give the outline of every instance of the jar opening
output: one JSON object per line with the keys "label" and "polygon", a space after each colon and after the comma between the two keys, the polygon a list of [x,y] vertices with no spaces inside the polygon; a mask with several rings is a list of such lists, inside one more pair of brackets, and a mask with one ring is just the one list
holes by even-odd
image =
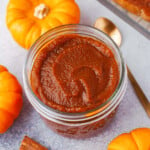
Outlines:
{"label": "jar opening", "polygon": [[[97,115],[97,114],[101,115],[108,111],[112,106],[118,99],[122,90],[124,82],[125,82],[125,77],[126,71],[124,62],[121,54],[120,53],[119,49],[115,43],[104,33],[97,29],[89,26],[83,25],[75,24],[73,25],[65,25],[58,27],[55,28],[47,32],[38,39],[32,47],[31,47],[27,57],[26,62],[24,69],[24,80],[25,90],[27,94],[27,95],[31,96],[30,101],[34,107],[39,109],[39,113],[42,113],[46,115],[51,114],[55,118],[72,119],[81,119],[81,120],[86,117],[88,118],[92,118],[92,117]],[[30,83],[30,78],[31,68],[32,68],[35,57],[37,54],[39,49],[49,42],[51,40],[61,35],[64,34],[72,34],[87,35],[97,39],[104,42],[110,49],[114,51],[115,55],[118,65],[120,73],[120,77],[119,82],[116,89],[109,99],[107,99],[104,103],[97,107],[93,109],[84,112],[76,113],[72,113],[64,112],[51,108],[46,105],[36,96],[32,90]]]}

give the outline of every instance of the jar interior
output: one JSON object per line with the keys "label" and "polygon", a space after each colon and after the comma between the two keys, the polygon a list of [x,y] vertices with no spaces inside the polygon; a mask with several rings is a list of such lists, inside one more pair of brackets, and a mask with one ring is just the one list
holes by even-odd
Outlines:
{"label": "jar interior", "polygon": [[[50,111],[56,113],[60,115],[60,116],[65,115],[69,118],[78,118],[79,115],[84,116],[92,116],[98,113],[103,111],[111,102],[113,98],[117,94],[119,90],[124,77],[125,68],[123,60],[119,50],[115,43],[105,34],[102,32],[94,28],[86,26],[78,25],[67,25],[65,26],[59,27],[51,30],[49,31],[39,38],[31,48],[27,57],[27,59],[24,71],[26,83],[29,90],[36,101],[32,103],[34,103],[37,105],[42,105],[42,109],[43,108],[48,112]],[[74,34],[78,35],[92,38],[96,40],[98,40],[104,43],[110,48],[113,53],[115,58],[118,65],[120,77],[118,85],[115,91],[112,95],[107,101],[97,108],[96,109],[85,112],[77,113],[72,114],[59,111],[52,108],[50,108],[43,103],[37,97],[32,90],[31,85],[30,79],[31,71],[32,67],[37,55],[43,50],[43,47],[47,46],[51,41],[60,36],[67,34]]]}

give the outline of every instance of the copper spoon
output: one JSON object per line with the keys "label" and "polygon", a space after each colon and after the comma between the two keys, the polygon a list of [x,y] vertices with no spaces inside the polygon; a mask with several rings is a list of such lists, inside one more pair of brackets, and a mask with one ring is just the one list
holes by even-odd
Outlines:
{"label": "copper spoon", "polygon": [[[120,47],[122,39],[122,37],[120,31],[113,22],[106,18],[103,17],[99,18],[98,18],[95,23],[94,26],[95,27],[99,29],[105,33],[113,39],[116,44],[117,44],[119,48]],[[149,118],[150,116],[150,103],[144,93],[140,86],[134,77],[130,70],[128,66],[127,65],[128,74],[128,78],[129,78],[132,85],[142,105],[148,116]]]}

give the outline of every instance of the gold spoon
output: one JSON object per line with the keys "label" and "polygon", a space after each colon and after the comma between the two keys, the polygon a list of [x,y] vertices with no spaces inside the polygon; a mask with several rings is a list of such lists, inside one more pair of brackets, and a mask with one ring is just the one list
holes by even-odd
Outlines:
{"label": "gold spoon", "polygon": [[[122,39],[122,37],[120,31],[113,22],[106,18],[103,17],[99,18],[98,18],[95,23],[94,26],[95,27],[102,31],[112,38],[116,44],[117,44],[119,48],[120,47]],[[130,70],[128,66],[127,65],[128,74],[128,78],[129,78],[132,85],[142,105],[148,116],[149,118],[150,116],[150,103],[144,93],[136,80]]]}
{"label": "gold spoon", "polygon": [[120,32],[118,28],[116,27],[114,23],[113,23],[109,20],[106,18],[100,17],[102,18],[98,18],[95,23],[94,27],[98,28],[99,29],[105,33],[112,38],[115,43],[120,47],[122,41],[122,37]]}

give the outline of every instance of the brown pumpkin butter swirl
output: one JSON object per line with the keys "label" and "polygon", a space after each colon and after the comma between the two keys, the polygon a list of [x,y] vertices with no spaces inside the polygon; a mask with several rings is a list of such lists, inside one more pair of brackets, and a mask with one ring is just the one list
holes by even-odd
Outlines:
{"label": "brown pumpkin butter swirl", "polygon": [[50,107],[65,112],[83,112],[94,108],[100,105],[106,101],[112,94],[115,90],[118,84],[119,80],[119,73],[118,66],[115,59],[113,54],[109,48],[102,42],[98,40],[89,37],[85,37],[77,35],[63,35],[65,36],[60,36],[52,41],[45,47],[40,51],[35,60],[33,66],[31,74],[31,84],[33,90],[40,100]]}

